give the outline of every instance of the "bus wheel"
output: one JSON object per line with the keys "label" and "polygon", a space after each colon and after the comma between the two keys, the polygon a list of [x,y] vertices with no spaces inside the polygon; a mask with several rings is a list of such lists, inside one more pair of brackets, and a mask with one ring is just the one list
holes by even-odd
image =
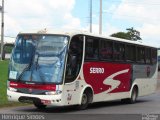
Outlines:
{"label": "bus wheel", "polygon": [[138,93],[138,88],[136,87],[134,87],[131,94],[131,98],[125,99],[120,100],[125,103],[129,103],[132,104],[136,102],[137,101]]}
{"label": "bus wheel", "polygon": [[83,110],[87,108],[89,103],[89,93],[85,92],[84,92],[81,99],[81,105],[78,106],[79,111],[80,110]]}
{"label": "bus wheel", "polygon": [[134,103],[137,101],[138,93],[138,88],[136,87],[134,87],[132,91],[131,98],[129,99],[129,103],[133,104]]}
{"label": "bus wheel", "polygon": [[46,107],[47,106],[41,103],[37,103],[35,102],[33,103],[36,108],[39,109],[45,109]]}

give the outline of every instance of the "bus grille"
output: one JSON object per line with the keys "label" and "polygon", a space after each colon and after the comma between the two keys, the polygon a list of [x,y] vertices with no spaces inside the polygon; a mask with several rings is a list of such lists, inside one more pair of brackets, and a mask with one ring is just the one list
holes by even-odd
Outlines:
{"label": "bus grille", "polygon": [[40,103],[42,101],[40,99],[35,97],[30,97],[23,96],[19,97],[18,101],[20,102],[27,103]]}

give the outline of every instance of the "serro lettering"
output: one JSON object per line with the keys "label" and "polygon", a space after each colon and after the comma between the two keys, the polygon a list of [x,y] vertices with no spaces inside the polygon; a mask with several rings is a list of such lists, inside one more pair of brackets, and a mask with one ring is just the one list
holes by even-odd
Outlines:
{"label": "serro lettering", "polygon": [[93,74],[103,74],[104,72],[104,68],[97,68],[91,67],[90,69],[90,73]]}

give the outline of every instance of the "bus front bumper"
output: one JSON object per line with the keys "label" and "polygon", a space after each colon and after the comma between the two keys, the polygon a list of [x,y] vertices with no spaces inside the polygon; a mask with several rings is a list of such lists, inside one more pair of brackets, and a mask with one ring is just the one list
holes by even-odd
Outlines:
{"label": "bus front bumper", "polygon": [[43,95],[27,94],[21,93],[8,90],[7,91],[7,96],[9,101],[19,102],[28,103],[39,102],[44,104],[44,105],[59,106],[63,106],[63,102],[61,98],[63,98],[60,96],[62,96],[61,94],[57,95]]}

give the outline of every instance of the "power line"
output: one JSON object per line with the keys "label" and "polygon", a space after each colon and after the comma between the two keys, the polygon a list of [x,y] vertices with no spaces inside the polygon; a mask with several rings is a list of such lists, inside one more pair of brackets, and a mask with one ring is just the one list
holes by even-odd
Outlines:
{"label": "power line", "polygon": [[99,22],[99,34],[102,34],[102,0],[100,0],[100,9]]}
{"label": "power line", "polygon": [[92,0],[90,0],[90,33],[92,33]]}
{"label": "power line", "polygon": [[1,13],[1,60],[3,60],[2,54],[3,56],[3,50],[4,40],[3,36],[4,38],[4,0],[2,0]]}

